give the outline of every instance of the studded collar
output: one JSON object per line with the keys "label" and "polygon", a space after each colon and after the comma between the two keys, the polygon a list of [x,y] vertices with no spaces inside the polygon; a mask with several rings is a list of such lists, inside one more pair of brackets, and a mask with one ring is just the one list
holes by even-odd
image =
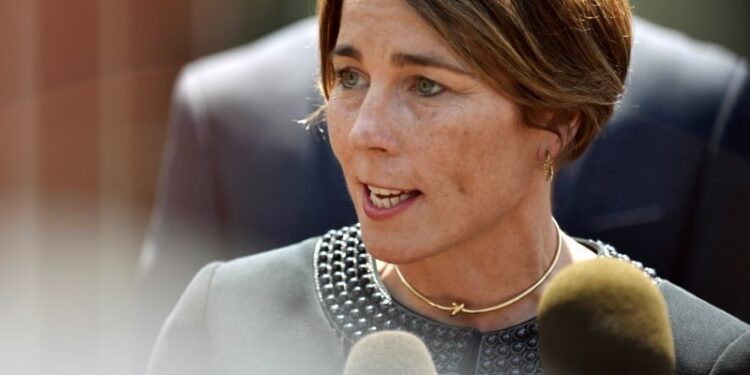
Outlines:
{"label": "studded collar", "polygon": [[[536,317],[513,326],[492,332],[481,332],[475,329],[447,325],[419,315],[392,299],[378,278],[374,260],[366,250],[362,241],[360,226],[359,224],[327,232],[317,243],[314,255],[315,284],[320,304],[331,326],[342,339],[345,350],[366,334],[382,330],[403,330],[415,334],[424,341],[431,353],[438,372],[443,375],[464,374],[494,375],[499,374],[540,374],[541,370],[538,352],[537,322]],[[657,284],[659,280],[653,269],[644,267],[640,262],[632,261],[625,254],[620,254],[611,246],[599,241],[577,240],[583,244],[595,250],[600,257],[612,257],[628,261],[640,269]]]}

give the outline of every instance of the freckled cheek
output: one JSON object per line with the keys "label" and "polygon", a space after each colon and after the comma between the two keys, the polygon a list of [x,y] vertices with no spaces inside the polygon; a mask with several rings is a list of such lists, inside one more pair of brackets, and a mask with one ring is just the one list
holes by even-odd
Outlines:
{"label": "freckled cheek", "polygon": [[452,170],[450,178],[453,183],[453,190],[461,196],[467,197],[472,195],[472,191],[471,187],[475,179],[462,168],[456,168]]}
{"label": "freckled cheek", "polygon": [[444,145],[436,155],[442,159],[436,164],[441,166],[441,170],[445,171],[445,176],[453,194],[458,194],[466,198],[482,195],[489,181],[494,181],[503,168],[504,160],[502,149],[504,146],[501,140],[503,136],[494,125],[494,121],[486,118],[486,122],[464,122],[444,133],[438,143]]}
{"label": "freckled cheek", "polygon": [[354,192],[357,186],[351,165],[353,152],[348,137],[350,127],[347,124],[351,124],[340,117],[338,117],[335,111],[328,111],[327,131],[331,148],[342,169],[343,176],[351,196],[354,201],[358,203],[359,195]]}
{"label": "freckled cheek", "polygon": [[443,132],[437,137],[431,139],[429,143],[432,147],[425,153],[424,163],[435,173],[440,189],[446,197],[452,197],[461,196],[468,197],[473,195],[477,181],[477,168],[482,169],[481,154],[475,147],[475,143],[470,133],[460,129]]}
{"label": "freckled cheek", "polygon": [[333,151],[339,161],[343,163],[345,157],[350,151],[350,145],[348,136],[353,122],[352,121],[350,112],[341,109],[336,107],[329,106],[327,117],[327,133],[328,133]]}
{"label": "freckled cheek", "polygon": [[491,154],[483,152],[479,149],[472,147],[463,148],[461,152],[455,155],[461,155],[450,169],[452,173],[452,179],[454,182],[456,191],[463,196],[469,198],[477,195],[483,187],[485,177],[488,172],[485,158],[492,157]]}

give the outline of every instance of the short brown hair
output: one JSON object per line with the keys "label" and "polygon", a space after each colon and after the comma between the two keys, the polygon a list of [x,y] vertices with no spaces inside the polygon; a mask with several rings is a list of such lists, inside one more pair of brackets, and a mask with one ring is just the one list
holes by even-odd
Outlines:
{"label": "short brown hair", "polygon": [[[610,117],[623,92],[629,64],[632,40],[631,33],[631,15],[628,0],[403,0],[439,35],[462,62],[491,87],[503,93],[521,107],[526,125],[551,131],[562,137],[557,125],[577,115],[579,119],[578,128],[573,139],[563,139],[564,147],[557,159],[559,163],[575,159],[583,153]],[[338,38],[343,0],[318,0],[321,75],[320,84],[322,93],[327,100],[335,79],[330,56]],[[562,121],[541,124],[534,120],[538,109],[551,110]]]}

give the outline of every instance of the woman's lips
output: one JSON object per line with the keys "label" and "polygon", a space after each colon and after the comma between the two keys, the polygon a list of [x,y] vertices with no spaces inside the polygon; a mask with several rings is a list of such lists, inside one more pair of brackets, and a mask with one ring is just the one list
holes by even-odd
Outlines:
{"label": "woman's lips", "polygon": [[421,193],[417,190],[397,190],[377,187],[370,185],[364,185],[363,190],[363,199],[364,211],[370,219],[379,220],[384,220],[392,217],[402,212],[411,206]]}

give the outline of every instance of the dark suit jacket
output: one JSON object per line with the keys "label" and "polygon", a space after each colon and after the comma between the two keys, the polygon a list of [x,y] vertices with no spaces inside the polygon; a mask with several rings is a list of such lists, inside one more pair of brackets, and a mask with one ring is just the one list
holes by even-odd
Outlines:
{"label": "dark suit jacket", "polygon": [[[750,300],[741,291],[750,290],[750,237],[746,232],[750,225],[750,92],[745,61],[719,47],[702,44],[642,20],[637,20],[632,68],[626,96],[603,135],[580,160],[561,171],[556,181],[555,217],[570,235],[606,240],[655,269],[665,277],[745,320],[750,319]],[[290,243],[356,221],[340,173],[327,143],[301,129],[293,120],[304,118],[320,101],[314,86],[317,56],[314,20],[304,20],[252,44],[194,62],[184,69],[175,88],[169,140],[164,156],[158,201],[142,256],[141,334],[139,348],[149,348],[154,334],[189,279],[201,265],[215,259],[227,259]]]}

